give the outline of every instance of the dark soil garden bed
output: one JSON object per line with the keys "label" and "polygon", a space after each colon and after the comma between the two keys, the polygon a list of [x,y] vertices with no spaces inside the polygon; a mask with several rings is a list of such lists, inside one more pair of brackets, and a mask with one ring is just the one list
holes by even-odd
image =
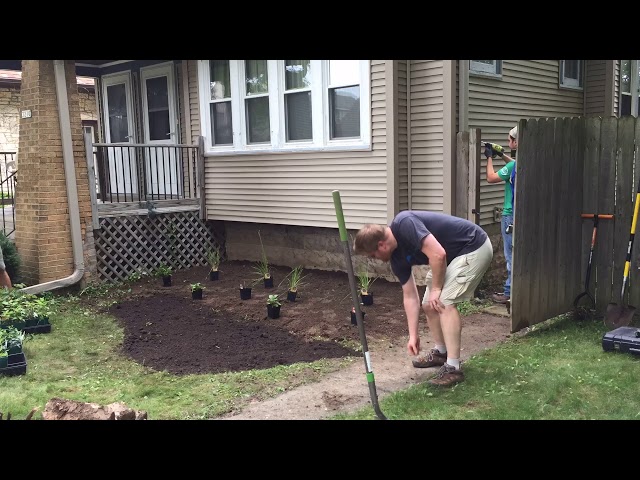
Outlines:
{"label": "dark soil garden bed", "polygon": [[[300,289],[295,302],[286,301],[286,285],[277,286],[291,269],[287,267],[272,267],[275,288],[265,288],[262,282],[253,285],[251,300],[240,300],[239,285],[255,277],[254,262],[231,261],[222,263],[219,280],[209,281],[207,266],[174,272],[171,286],[164,287],[161,278],[150,277],[136,283],[129,298],[109,308],[110,313],[117,317],[124,327],[123,354],[153,369],[179,374],[217,373],[266,368],[321,359],[362,355],[351,346],[361,346],[358,328],[351,324],[350,311],[353,305],[347,273],[334,271],[305,270],[307,284]],[[361,309],[366,312],[364,325],[368,343],[389,340],[407,342],[407,325],[402,303],[402,292],[399,283],[379,279],[373,284],[374,304]],[[266,298],[276,292],[283,300],[279,319],[267,318]],[[192,300],[190,283],[201,282],[205,287],[203,300]],[[487,329],[487,336],[501,336],[491,329]],[[419,287],[420,296],[425,287]],[[428,344],[425,336],[423,346]]]}

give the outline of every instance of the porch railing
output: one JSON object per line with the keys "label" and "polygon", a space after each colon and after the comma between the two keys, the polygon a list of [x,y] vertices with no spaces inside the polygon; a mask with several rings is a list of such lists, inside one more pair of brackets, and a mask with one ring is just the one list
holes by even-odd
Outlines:
{"label": "porch railing", "polygon": [[97,200],[102,203],[192,199],[197,198],[196,171],[199,150],[197,145],[179,145],[121,144],[92,143],[93,153]]}
{"label": "porch railing", "polygon": [[16,168],[16,152],[0,152],[0,202],[2,222],[2,230],[8,238],[15,230],[15,206]]}

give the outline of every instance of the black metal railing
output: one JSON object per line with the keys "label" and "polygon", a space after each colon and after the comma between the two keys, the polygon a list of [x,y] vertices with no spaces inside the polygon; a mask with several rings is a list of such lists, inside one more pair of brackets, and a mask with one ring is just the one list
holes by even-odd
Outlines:
{"label": "black metal railing", "polygon": [[2,212],[2,230],[5,236],[9,237],[15,230],[15,199],[16,177],[17,168],[16,167],[16,152],[0,152],[0,204]]}
{"label": "black metal railing", "polygon": [[93,143],[97,198],[105,203],[195,198],[195,175],[198,146],[190,145],[109,144]]}

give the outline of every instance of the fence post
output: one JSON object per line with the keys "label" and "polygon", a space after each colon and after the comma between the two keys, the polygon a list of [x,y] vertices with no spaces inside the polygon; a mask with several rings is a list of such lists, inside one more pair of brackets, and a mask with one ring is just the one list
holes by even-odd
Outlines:
{"label": "fence post", "polygon": [[467,219],[479,225],[481,209],[480,202],[480,184],[481,162],[480,148],[481,136],[481,129],[477,128],[470,130],[469,135],[468,153],[469,183],[469,189],[467,213]]}
{"label": "fence post", "polygon": [[92,221],[92,226],[94,230],[98,230],[100,228],[97,208],[97,199],[96,184],[95,167],[93,155],[93,141],[91,137],[91,133],[87,131],[84,131],[84,137],[85,151],[88,170],[89,184],[89,190],[91,203]]}
{"label": "fence post", "polygon": [[469,191],[470,184],[469,171],[469,156],[468,152],[469,146],[469,132],[465,131],[457,132],[456,145],[456,196],[455,194],[456,201],[454,214],[459,217],[468,219]]}

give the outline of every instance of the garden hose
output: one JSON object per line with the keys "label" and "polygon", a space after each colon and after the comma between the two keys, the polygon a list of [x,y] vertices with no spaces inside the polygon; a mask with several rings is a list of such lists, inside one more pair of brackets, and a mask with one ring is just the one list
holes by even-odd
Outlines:
{"label": "garden hose", "polygon": [[366,376],[373,408],[378,418],[382,420],[387,419],[379,407],[373,371],[371,367],[370,355],[368,349],[362,314],[356,288],[355,277],[352,264],[350,250],[339,191],[335,189],[332,193],[339,228],[340,236],[345,254],[348,275],[354,306],[358,328],[362,345],[365,365]]}

